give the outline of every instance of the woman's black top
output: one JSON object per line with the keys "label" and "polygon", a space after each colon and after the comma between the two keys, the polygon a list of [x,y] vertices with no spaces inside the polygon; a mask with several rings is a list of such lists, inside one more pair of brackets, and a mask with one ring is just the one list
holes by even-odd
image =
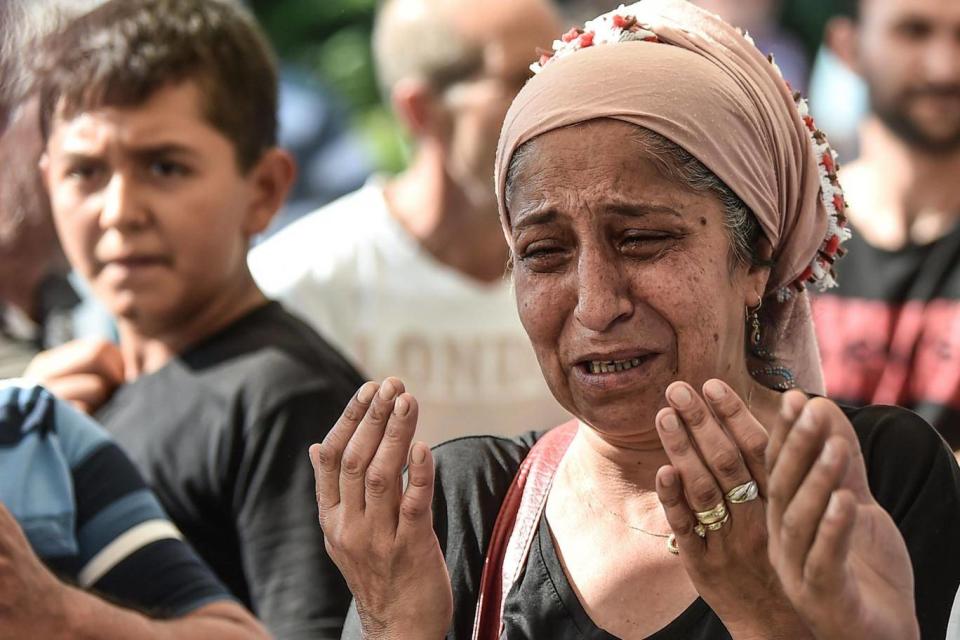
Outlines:
{"label": "woman's black top", "polygon": [[[916,607],[924,640],[942,640],[960,579],[960,469],[940,436],[916,414],[895,407],[873,406],[860,409],[843,408],[859,438],[873,495],[894,519],[904,537],[911,556],[915,580]],[[448,638],[470,639],[484,556],[500,506],[515,473],[539,434],[532,433],[513,439],[485,436],[462,438],[435,447],[437,485],[433,504],[435,527],[450,573],[454,597],[454,620]],[[531,547],[525,571],[506,598],[503,639],[516,640],[527,638],[558,640],[610,640],[615,637],[597,627],[587,615],[565,576],[545,518],[541,518],[539,529]],[[731,638],[718,617],[702,599],[697,599],[688,609],[662,629],[648,637],[652,640],[719,640]],[[352,610],[343,638],[360,638],[359,623]]]}

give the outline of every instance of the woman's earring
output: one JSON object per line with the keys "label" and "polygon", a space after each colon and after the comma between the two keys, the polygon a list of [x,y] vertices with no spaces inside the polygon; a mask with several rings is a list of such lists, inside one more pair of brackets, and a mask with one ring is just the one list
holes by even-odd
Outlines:
{"label": "woman's earring", "polygon": [[[768,365],[750,370],[750,374],[757,380],[771,388],[779,390],[788,390],[796,387],[796,381],[792,372],[786,367],[777,364],[773,355],[762,346],[762,339],[759,312],[762,305],[762,297],[754,308],[746,307],[745,317],[750,326],[749,349],[752,355]],[[772,381],[780,378],[779,382]]]}
{"label": "woman's earring", "polygon": [[762,338],[759,318],[758,314],[762,304],[762,298],[761,298],[755,308],[746,307],[746,320],[751,324],[751,331],[750,338],[752,346],[755,350],[759,348]]}

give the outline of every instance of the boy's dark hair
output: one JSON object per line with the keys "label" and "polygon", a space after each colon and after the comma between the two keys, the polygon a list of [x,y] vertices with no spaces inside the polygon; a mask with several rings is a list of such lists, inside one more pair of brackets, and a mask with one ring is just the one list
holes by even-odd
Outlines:
{"label": "boy's dark hair", "polygon": [[837,13],[855,20],[859,19],[860,15],[860,8],[861,0],[836,0],[836,9]]}
{"label": "boy's dark hair", "polygon": [[52,120],[58,112],[66,118],[103,106],[132,107],[144,103],[160,88],[188,80],[198,83],[204,114],[211,124],[233,142],[239,168],[244,172],[253,167],[267,149],[277,144],[277,69],[274,54],[252,16],[235,0],[112,0],[69,23],[63,30],[50,37],[41,48],[36,76],[41,100],[41,128],[45,141],[49,136]]}

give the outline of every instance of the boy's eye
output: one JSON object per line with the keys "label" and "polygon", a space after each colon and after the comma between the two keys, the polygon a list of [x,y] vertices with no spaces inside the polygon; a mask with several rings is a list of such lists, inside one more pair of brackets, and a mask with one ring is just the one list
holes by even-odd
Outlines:
{"label": "boy's eye", "polygon": [[150,163],[150,171],[154,176],[164,178],[186,176],[189,172],[188,168],[180,163],[167,160],[158,160]]}
{"label": "boy's eye", "polygon": [[94,162],[80,162],[68,166],[66,173],[67,177],[77,180],[84,181],[89,181],[93,180],[102,174],[104,169],[102,164]]}

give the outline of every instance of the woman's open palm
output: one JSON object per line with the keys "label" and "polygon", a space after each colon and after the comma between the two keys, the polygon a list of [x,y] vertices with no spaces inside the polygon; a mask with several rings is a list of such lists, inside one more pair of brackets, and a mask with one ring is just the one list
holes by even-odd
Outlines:
{"label": "woman's open palm", "polygon": [[[450,581],[440,545],[434,531],[431,508],[434,486],[434,464],[429,448],[420,442],[410,448],[417,422],[417,403],[399,380],[388,378],[380,386],[369,381],[359,390],[321,444],[311,446],[310,455],[315,471],[317,501],[327,549],[353,592],[365,639],[436,639],[444,636],[451,622],[453,606]],[[403,468],[409,453],[408,486],[403,486]]]}
{"label": "woman's open palm", "polygon": [[870,492],[861,450],[852,425],[836,404],[822,398],[808,399],[799,392],[789,392],[783,399],[783,429],[772,431],[767,462],[770,472],[767,518],[770,538],[767,550],[787,595],[819,640],[906,640],[920,637],[915,611],[912,568],[904,540],[891,517],[876,501]]}

